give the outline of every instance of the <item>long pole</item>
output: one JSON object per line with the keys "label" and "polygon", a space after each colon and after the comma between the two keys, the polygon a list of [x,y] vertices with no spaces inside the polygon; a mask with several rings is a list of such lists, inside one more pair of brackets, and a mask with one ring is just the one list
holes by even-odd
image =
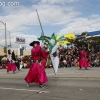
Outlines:
{"label": "long pole", "polygon": [[39,16],[37,9],[36,10],[36,11],[38,18],[40,25],[42,31],[42,35],[44,35],[44,33],[41,22]]}
{"label": "long pole", "polygon": [[[36,10],[37,14],[40,25],[42,31],[42,35],[44,35],[44,33],[41,23],[39,16],[37,9]],[[52,60],[50,55],[50,59],[53,66]],[[55,75],[56,75],[54,68],[54,65],[53,68]],[[45,38],[44,39],[45,41]]]}
{"label": "long pole", "polygon": [[11,41],[10,32],[9,30],[9,37],[10,49],[12,46]]}
{"label": "long pole", "polygon": [[5,24],[5,41],[6,53],[6,57],[7,55],[7,41],[6,30],[6,22]]}
{"label": "long pole", "polygon": [[4,24],[5,28],[5,43],[6,53],[6,57],[7,55],[7,43],[6,32],[6,23],[5,23],[1,21],[0,22]]}
{"label": "long pole", "polygon": [[[11,43],[10,31],[6,30],[6,32],[9,32],[9,40],[10,48],[12,46]],[[0,29],[0,30],[4,30],[5,32],[5,29]]]}

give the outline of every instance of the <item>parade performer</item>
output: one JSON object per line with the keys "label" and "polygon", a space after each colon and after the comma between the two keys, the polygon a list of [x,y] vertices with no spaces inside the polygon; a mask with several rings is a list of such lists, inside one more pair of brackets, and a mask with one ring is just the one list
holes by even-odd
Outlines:
{"label": "parade performer", "polygon": [[19,72],[21,68],[20,69],[21,58],[16,55],[14,58],[16,62],[15,63],[15,64],[17,68]]}
{"label": "parade performer", "polygon": [[80,70],[83,66],[83,68],[87,69],[88,65],[89,66],[86,56],[87,58],[87,53],[83,50],[85,49],[81,49],[80,56],[79,64]]}
{"label": "parade performer", "polygon": [[47,53],[42,50],[40,46],[40,42],[38,41],[34,41],[30,43],[30,46],[33,46],[32,50],[31,51],[31,52],[33,63],[32,63],[28,73],[26,77],[25,76],[25,81],[26,81],[28,88],[29,86],[29,84],[34,82],[35,83],[39,84],[39,85],[41,88],[44,87],[43,84],[49,81],[48,80],[44,67],[46,66]]}
{"label": "parade performer", "polygon": [[15,62],[12,58],[10,54],[8,58],[9,61],[7,65],[7,73],[9,73],[9,71],[13,71],[14,74],[16,70],[16,67]]}

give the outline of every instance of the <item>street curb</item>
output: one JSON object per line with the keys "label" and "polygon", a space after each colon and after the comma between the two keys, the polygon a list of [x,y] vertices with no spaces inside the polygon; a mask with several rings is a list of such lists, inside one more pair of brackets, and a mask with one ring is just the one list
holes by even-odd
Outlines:
{"label": "street curb", "polygon": [[[78,79],[77,78],[89,79],[93,78],[100,79],[100,77],[61,77],[57,76],[59,77],[53,76],[55,77],[47,77],[50,78],[59,78],[57,79],[62,78],[69,78],[76,79],[74,78]],[[10,77],[6,76],[2,76],[2,78],[0,75],[0,79],[5,78],[6,78],[10,79],[11,77],[11,79],[14,78],[24,79],[26,77],[18,76],[8,76]]]}

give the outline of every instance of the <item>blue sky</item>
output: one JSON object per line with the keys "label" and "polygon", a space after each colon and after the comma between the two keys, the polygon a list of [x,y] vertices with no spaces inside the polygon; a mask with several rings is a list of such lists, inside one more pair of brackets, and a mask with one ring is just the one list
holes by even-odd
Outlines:
{"label": "blue sky", "polygon": [[[58,34],[63,34],[68,33],[75,32],[75,34],[81,33],[85,31],[89,31],[87,32],[93,31],[100,30],[100,0],[14,0],[12,1],[14,2],[19,2],[19,5],[17,6],[8,6],[2,7],[2,4],[0,7],[0,20],[7,23],[7,30],[11,31],[12,35],[11,36],[15,35],[22,36],[26,38],[28,37],[26,36],[30,36],[31,40],[27,40],[27,44],[28,43],[33,39],[31,37],[34,36],[34,35],[39,37],[41,35],[41,31],[35,9],[38,9],[38,11],[43,28],[45,35],[49,35],[50,36],[53,32],[57,35]],[[5,2],[6,4],[9,2],[11,2],[12,0],[0,0],[0,4],[1,3]],[[5,27],[0,23],[0,25],[1,29]],[[13,36],[12,39],[14,42]]]}

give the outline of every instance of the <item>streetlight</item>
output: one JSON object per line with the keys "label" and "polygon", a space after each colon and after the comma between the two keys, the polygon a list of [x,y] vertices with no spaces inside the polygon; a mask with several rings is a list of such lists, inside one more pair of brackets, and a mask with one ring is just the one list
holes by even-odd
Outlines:
{"label": "streetlight", "polygon": [[[12,46],[11,43],[11,39],[10,34],[11,32],[6,30],[6,32],[9,32],[9,43],[8,48],[10,44],[10,48]],[[0,30],[4,30],[5,29],[0,29]]]}
{"label": "streetlight", "polygon": [[10,31],[6,31],[9,32],[9,37],[10,49],[12,47],[11,42]]}
{"label": "streetlight", "polygon": [[11,42],[10,31],[5,30],[7,31],[5,32],[9,32],[9,43],[11,49]]}
{"label": "streetlight", "polygon": [[6,57],[7,55],[7,45],[6,34],[6,23],[5,23],[1,21],[0,21],[3,25],[4,23],[5,29],[5,41],[6,53]]}

